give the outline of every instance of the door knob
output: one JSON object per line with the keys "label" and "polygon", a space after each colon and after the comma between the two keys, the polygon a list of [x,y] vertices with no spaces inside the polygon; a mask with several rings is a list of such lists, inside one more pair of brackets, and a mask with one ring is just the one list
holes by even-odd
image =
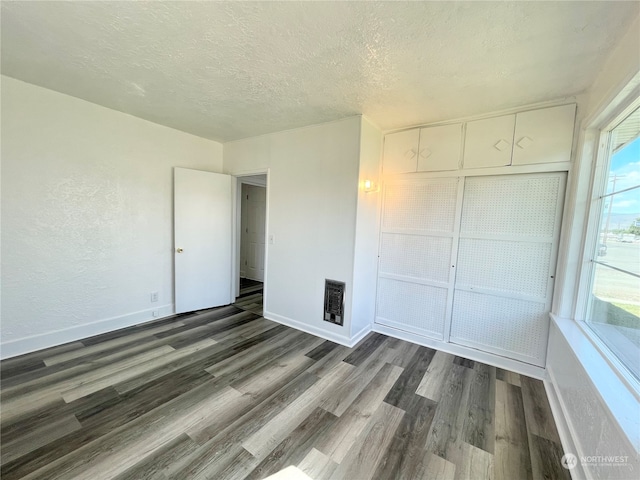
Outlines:
{"label": "door knob", "polygon": [[178,248],[176,249],[177,253],[182,253],[183,251],[183,249],[182,248]]}

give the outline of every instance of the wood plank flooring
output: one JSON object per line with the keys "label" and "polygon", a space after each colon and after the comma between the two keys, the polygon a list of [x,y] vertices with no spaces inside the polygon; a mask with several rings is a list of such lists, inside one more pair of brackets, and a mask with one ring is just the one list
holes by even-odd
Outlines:
{"label": "wood plank flooring", "polygon": [[541,381],[374,333],[351,349],[263,319],[260,289],[244,293],[236,305],[169,318],[2,361],[2,390],[1,474],[3,479],[262,479],[293,464],[315,480],[416,479],[570,479],[560,464],[562,448]]}
{"label": "wood plank flooring", "polygon": [[251,279],[241,278],[240,281],[240,294],[236,301],[235,305],[240,308],[261,315],[263,314],[263,283]]}

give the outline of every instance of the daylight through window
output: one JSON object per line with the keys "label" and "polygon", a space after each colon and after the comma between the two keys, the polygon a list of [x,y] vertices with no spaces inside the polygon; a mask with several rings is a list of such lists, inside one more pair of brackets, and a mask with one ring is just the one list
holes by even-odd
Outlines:
{"label": "daylight through window", "polygon": [[640,136],[640,107],[609,132],[609,149],[599,195],[594,195],[595,208],[600,208],[600,218],[598,235],[592,258],[593,272],[587,319],[588,324],[610,349],[635,376],[640,378]]}

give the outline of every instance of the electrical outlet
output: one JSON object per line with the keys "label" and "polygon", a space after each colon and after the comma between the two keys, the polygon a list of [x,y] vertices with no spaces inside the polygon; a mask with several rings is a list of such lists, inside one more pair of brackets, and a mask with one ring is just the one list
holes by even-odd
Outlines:
{"label": "electrical outlet", "polygon": [[157,302],[158,300],[158,293],[157,291],[155,292],[151,292],[150,295],[150,301],[153,302]]}

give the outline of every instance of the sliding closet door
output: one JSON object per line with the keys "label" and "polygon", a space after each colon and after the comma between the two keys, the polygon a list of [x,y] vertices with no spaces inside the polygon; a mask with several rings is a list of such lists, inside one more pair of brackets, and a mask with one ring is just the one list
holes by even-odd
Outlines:
{"label": "sliding closet door", "polygon": [[394,328],[442,340],[447,337],[452,302],[455,258],[462,191],[462,181],[458,178],[413,179],[387,182],[384,189],[379,261],[376,322]]}
{"label": "sliding closet door", "polygon": [[565,183],[565,173],[549,173],[466,178],[463,204],[450,338],[451,342],[479,349],[539,366],[544,366],[546,352],[555,267]]}

